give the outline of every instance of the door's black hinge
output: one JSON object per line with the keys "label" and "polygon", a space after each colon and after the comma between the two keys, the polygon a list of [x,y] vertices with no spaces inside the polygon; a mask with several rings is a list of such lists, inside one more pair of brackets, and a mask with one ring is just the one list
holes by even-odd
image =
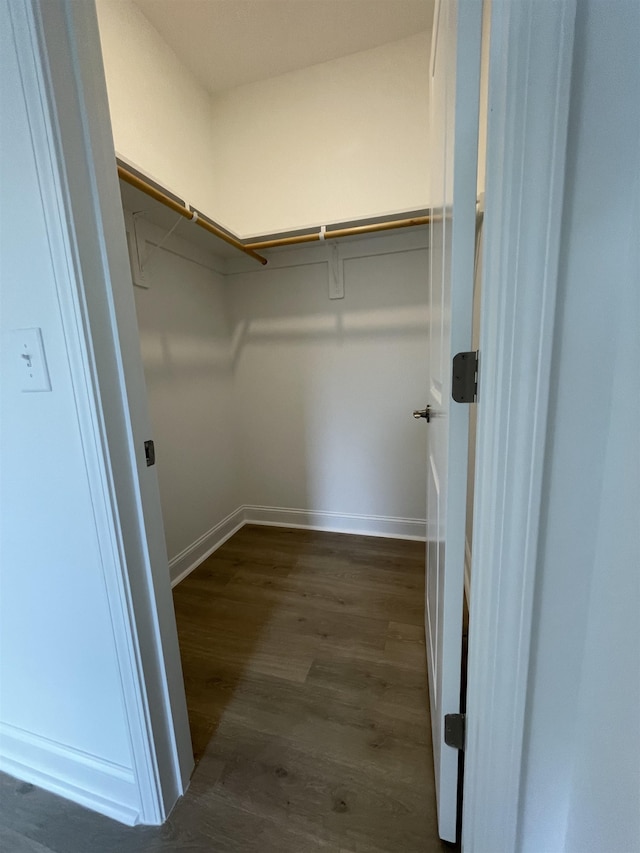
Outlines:
{"label": "door's black hinge", "polygon": [[477,396],[478,362],[478,352],[475,351],[457,353],[453,358],[452,371],[452,396],[455,401],[461,403],[471,403],[476,402]]}
{"label": "door's black hinge", "polygon": [[155,463],[155,448],[153,440],[148,440],[144,442],[146,462],[147,467],[153,466]]}
{"label": "door's black hinge", "polygon": [[444,740],[447,745],[460,750],[465,750],[466,720],[466,715],[461,713],[456,714],[446,714],[444,718]]}

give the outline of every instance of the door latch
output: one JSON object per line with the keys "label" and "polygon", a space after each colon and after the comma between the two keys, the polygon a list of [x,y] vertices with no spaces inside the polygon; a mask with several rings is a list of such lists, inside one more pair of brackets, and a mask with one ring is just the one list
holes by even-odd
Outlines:
{"label": "door latch", "polygon": [[153,466],[155,463],[155,448],[153,440],[148,440],[144,442],[146,463],[147,467]]}
{"label": "door latch", "polygon": [[431,408],[429,404],[422,410],[413,410],[413,417],[416,419],[424,418],[429,424],[431,417]]}

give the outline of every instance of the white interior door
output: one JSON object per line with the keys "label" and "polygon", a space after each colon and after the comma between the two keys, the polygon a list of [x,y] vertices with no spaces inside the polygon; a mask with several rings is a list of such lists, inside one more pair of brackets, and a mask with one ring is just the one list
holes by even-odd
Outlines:
{"label": "white interior door", "polygon": [[425,620],[439,836],[448,841],[456,840],[458,750],[444,743],[444,716],[460,712],[460,686],[469,406],[451,401],[452,355],[471,349],[475,229],[481,26],[482,4],[476,0],[440,1],[436,9],[431,62],[431,196],[429,314],[429,382],[427,400],[431,416],[426,426],[428,453],[427,494],[427,539],[425,601]]}

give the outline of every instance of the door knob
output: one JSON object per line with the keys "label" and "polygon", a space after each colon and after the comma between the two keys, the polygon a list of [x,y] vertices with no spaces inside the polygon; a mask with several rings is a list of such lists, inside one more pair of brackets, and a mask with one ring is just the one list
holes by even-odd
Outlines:
{"label": "door knob", "polygon": [[414,410],[413,417],[416,419],[424,418],[429,424],[431,415],[431,409],[428,404],[423,410]]}

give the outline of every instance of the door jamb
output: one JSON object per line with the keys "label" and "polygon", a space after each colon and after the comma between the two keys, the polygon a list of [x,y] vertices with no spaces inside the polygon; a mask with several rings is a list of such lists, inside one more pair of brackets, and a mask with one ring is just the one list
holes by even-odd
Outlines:
{"label": "door jamb", "polygon": [[186,788],[194,765],[174,619],[166,617],[172,603],[166,551],[153,550],[147,538],[143,492],[159,504],[157,484],[141,478],[156,475],[146,464],[138,433],[146,423],[138,400],[135,413],[130,399],[143,364],[123,364],[122,339],[138,335],[130,269],[121,210],[95,6],[92,2],[77,3],[72,0],[28,0],[9,5],[43,200],[47,213],[49,239],[65,312],[65,332],[96,523],[101,540],[101,555],[139,800],[136,823],[161,824]]}
{"label": "door jamb", "polygon": [[489,86],[489,109],[483,263],[472,579],[469,642],[466,743],[462,841],[464,853],[512,853],[517,850],[527,704],[533,603],[541,506],[542,475],[547,437],[551,361],[556,302],[576,0],[559,0],[553,3],[523,2],[492,4]]}

